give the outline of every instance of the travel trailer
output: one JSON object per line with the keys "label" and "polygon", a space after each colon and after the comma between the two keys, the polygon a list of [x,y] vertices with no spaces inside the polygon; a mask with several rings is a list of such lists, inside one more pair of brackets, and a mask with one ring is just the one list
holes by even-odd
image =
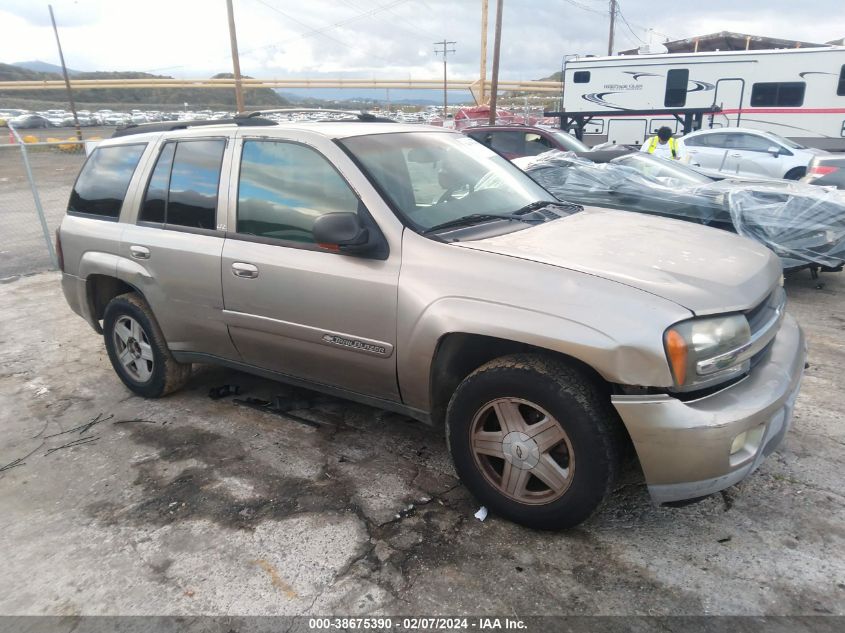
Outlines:
{"label": "travel trailer", "polygon": [[597,57],[568,58],[563,67],[563,109],[568,121],[578,116],[585,122],[584,139],[593,145],[604,142],[639,143],[664,124],[679,133],[683,130],[674,113],[718,107],[720,112],[702,115],[702,128],[731,127],[755,128],[776,133],[800,143],[831,150],[845,150],[845,46],[832,47]]}

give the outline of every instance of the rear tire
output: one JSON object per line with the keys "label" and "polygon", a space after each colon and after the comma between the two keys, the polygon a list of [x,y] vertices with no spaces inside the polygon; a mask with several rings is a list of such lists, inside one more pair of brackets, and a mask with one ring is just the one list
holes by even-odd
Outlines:
{"label": "rear tire", "polygon": [[789,180],[798,180],[806,175],[807,169],[804,167],[797,167],[788,171],[784,177],[784,179]]}
{"label": "rear tire", "polygon": [[146,398],[158,398],[181,388],[191,375],[191,365],[179,363],[173,358],[162,333],[148,305],[134,292],[114,297],[105,308],[103,332],[106,348],[114,370],[131,391]]}
{"label": "rear tire", "polygon": [[447,409],[447,434],[450,450],[458,475],[473,495],[494,513],[525,526],[541,529],[564,529],[578,525],[593,513],[611,489],[621,460],[624,434],[622,425],[600,385],[584,372],[559,361],[538,355],[516,354],[495,359],[470,374],[457,388]]}

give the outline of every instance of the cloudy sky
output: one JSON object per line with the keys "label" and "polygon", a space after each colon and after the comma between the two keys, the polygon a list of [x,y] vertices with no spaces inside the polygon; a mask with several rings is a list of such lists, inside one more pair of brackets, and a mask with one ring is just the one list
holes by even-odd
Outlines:
{"label": "cloudy sky", "polygon": [[[243,73],[259,77],[325,76],[330,77],[428,78],[438,76],[442,68],[431,43],[442,38],[456,41],[456,54],[450,58],[450,75],[463,78],[477,77],[480,45],[480,0],[234,0]],[[219,72],[231,72],[225,0],[53,0],[68,66],[80,70],[139,70],[180,77],[204,77]],[[821,42],[845,36],[845,13],[842,0],[815,0],[811,13],[802,2],[779,0],[710,0],[704,3],[687,0],[619,0],[625,22],[618,23],[616,50],[630,48],[650,39],[657,42],[724,30]],[[508,79],[535,79],[559,69],[563,54],[606,52],[608,0],[504,0],[501,76]],[[59,63],[45,0],[1,0],[0,5],[0,61],[10,63],[35,59]],[[490,50],[496,0],[491,0]]]}

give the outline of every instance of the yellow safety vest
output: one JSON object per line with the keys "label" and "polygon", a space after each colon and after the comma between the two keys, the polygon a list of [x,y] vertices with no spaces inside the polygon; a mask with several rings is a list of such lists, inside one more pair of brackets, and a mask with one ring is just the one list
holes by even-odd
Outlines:
{"label": "yellow safety vest", "polygon": [[[670,137],[668,141],[669,146],[671,153],[673,159],[678,159],[677,150],[677,143],[675,137]],[[659,141],[659,137],[656,135],[650,139],[650,144],[648,149],[648,153],[652,154],[655,152],[657,145]]]}

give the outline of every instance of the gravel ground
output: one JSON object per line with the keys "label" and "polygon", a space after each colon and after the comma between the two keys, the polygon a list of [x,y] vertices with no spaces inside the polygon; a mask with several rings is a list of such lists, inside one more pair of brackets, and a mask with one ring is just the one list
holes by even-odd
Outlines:
{"label": "gravel ground", "polygon": [[482,523],[472,517],[477,507],[453,475],[442,434],[402,417],[336,399],[297,413],[314,425],[234,405],[231,398],[209,399],[209,387],[238,383],[245,395],[263,398],[291,392],[281,385],[224,369],[199,366],[186,390],[155,402],[132,396],[114,376],[100,338],[65,306],[57,273],[44,273],[0,284],[0,467],[22,457],[21,464],[0,473],[0,545],[4,558],[0,584],[0,614],[98,615],[378,614],[660,615],[664,614],[845,615],[845,401],[841,378],[845,369],[845,274],[824,275],[822,289],[804,273],[786,281],[792,310],[807,331],[811,358],[787,442],[746,482],[692,506],[676,509],[653,507],[635,468],[630,467],[602,510],[581,527],[561,534],[530,531],[492,516]]}

